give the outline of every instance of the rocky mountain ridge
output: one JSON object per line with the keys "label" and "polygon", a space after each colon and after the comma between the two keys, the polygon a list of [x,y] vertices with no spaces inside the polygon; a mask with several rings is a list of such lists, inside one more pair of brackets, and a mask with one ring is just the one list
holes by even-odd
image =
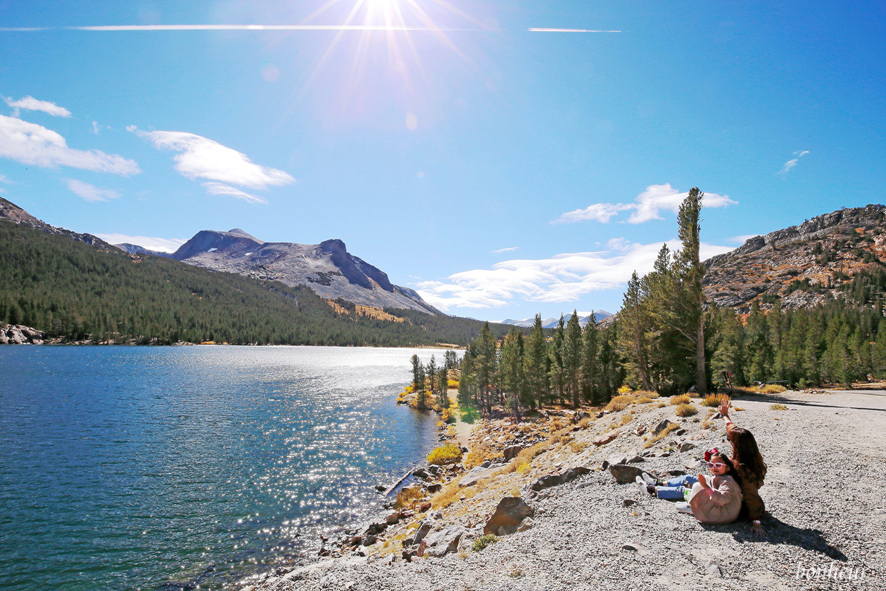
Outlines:
{"label": "rocky mountain ridge", "polygon": [[842,296],[854,277],[862,273],[882,272],[886,267],[886,205],[873,204],[862,208],[845,208],[807,220],[801,224],[749,239],[740,248],[704,261],[707,271],[703,283],[707,300],[718,307],[731,307],[746,314],[755,302],[763,309],[770,309],[778,303],[785,309],[811,307]]}
{"label": "rocky mountain ridge", "polygon": [[51,234],[66,236],[74,240],[88,244],[104,250],[110,250],[115,247],[91,234],[77,233],[66,229],[53,226],[42,221],[36,218],[21,208],[5,199],[0,196],[0,219],[5,221],[39,230]]}
{"label": "rocky mountain ridge", "polygon": [[314,245],[280,242],[265,242],[236,227],[228,232],[202,230],[171,255],[175,260],[216,271],[231,272],[261,280],[274,280],[290,286],[306,285],[325,299],[343,299],[358,305],[374,308],[388,308],[409,309],[431,314],[441,313],[424,301],[418,293],[411,289],[394,285],[383,271],[348,252],[345,243],[337,238]]}

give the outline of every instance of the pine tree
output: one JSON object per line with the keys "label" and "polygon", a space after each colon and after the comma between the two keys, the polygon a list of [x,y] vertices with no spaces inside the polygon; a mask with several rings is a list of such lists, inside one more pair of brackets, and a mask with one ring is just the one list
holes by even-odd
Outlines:
{"label": "pine tree", "polygon": [[581,376],[581,386],[584,399],[592,404],[596,404],[597,358],[597,334],[598,330],[593,309],[592,309],[588,322],[583,330],[582,339],[582,356],[580,372]]}
{"label": "pine tree", "polygon": [[528,394],[528,404],[531,409],[543,405],[547,399],[549,387],[547,365],[547,345],[542,324],[541,316],[537,314],[526,346],[524,358],[524,373],[527,384]]}
{"label": "pine tree", "polygon": [[563,367],[564,381],[567,393],[572,403],[573,408],[578,408],[580,395],[580,383],[582,352],[582,333],[576,309],[571,316],[566,328],[563,349]]}

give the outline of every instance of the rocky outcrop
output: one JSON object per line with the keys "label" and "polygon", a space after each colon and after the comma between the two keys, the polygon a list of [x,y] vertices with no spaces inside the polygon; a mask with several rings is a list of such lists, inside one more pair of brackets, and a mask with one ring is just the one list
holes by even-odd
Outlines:
{"label": "rocky outcrop", "polygon": [[36,229],[46,233],[68,237],[74,240],[88,244],[104,250],[113,250],[115,247],[93,235],[77,233],[66,229],[52,226],[34,217],[16,205],[0,197],[0,221],[3,221]]}
{"label": "rocky outcrop", "polygon": [[801,224],[749,239],[740,247],[728,253],[713,257],[703,263],[708,269],[703,281],[706,299],[717,307],[730,307],[747,314],[754,302],[766,311],[778,303],[785,309],[810,307],[848,296],[841,287],[856,274],[886,262],[886,205],[869,205],[863,208],[843,209],[816,217]]}
{"label": "rocky outcrop", "polygon": [[44,332],[33,328],[21,325],[7,325],[0,326],[0,345],[5,344],[42,344],[45,338]]}

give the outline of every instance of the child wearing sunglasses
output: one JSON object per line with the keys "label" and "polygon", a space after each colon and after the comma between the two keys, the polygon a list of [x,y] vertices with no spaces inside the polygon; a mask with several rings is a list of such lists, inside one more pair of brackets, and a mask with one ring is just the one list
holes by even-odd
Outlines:
{"label": "child wearing sunglasses", "polygon": [[731,460],[715,449],[705,453],[705,459],[712,475],[710,479],[702,474],[681,476],[667,481],[658,486],[642,482],[640,487],[658,498],[674,500],[688,498],[688,502],[677,503],[676,507],[678,511],[691,514],[704,523],[730,523],[736,519],[741,508],[742,499],[740,479]]}
{"label": "child wearing sunglasses", "polygon": [[708,467],[713,477],[709,478],[702,474],[697,477],[698,481],[691,487],[688,503],[677,503],[677,511],[691,513],[699,521],[703,523],[716,524],[730,523],[737,518],[742,506],[742,492],[739,475],[730,459],[716,451],[709,456]]}

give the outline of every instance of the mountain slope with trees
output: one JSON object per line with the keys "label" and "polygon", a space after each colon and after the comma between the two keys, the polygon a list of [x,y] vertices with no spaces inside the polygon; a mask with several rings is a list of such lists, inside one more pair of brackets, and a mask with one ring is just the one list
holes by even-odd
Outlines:
{"label": "mountain slope with trees", "polygon": [[[464,344],[479,334],[482,323],[473,320],[425,314],[412,310],[386,309],[388,320],[361,314],[354,304],[341,300],[333,306],[306,287],[290,287],[274,281],[260,281],[235,274],[210,271],[165,258],[128,254],[103,243],[97,247],[63,233],[51,233],[26,225],[0,221],[0,324],[23,324],[44,331],[48,337],[69,341],[163,343],[214,341],[238,344],[284,344],[366,346],[413,346],[443,343]],[[503,335],[509,327],[495,326],[497,333]]]}

